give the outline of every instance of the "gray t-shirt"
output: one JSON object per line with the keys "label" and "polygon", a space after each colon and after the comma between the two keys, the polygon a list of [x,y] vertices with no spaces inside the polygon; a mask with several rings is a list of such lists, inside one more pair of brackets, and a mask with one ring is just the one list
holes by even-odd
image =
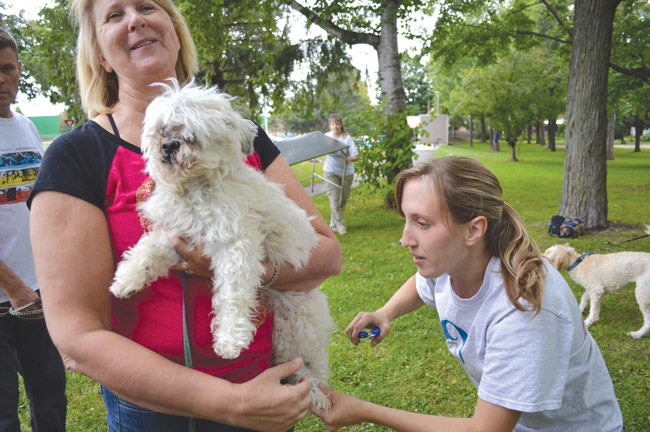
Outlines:
{"label": "gray t-shirt", "polygon": [[[424,302],[437,310],[449,350],[458,359],[478,390],[478,396],[487,402],[523,413],[514,431],[535,431],[618,432],[622,430],[623,420],[606,365],[596,343],[584,325],[576,299],[560,273],[545,260],[547,274],[541,310],[538,315],[516,309],[507,297],[500,271],[502,262],[494,256],[488,265],[481,288],[472,298],[464,299],[457,296],[452,289],[449,276],[445,274],[435,279],[426,279],[417,273],[416,280],[417,291]],[[529,305],[522,300],[524,307]]]}

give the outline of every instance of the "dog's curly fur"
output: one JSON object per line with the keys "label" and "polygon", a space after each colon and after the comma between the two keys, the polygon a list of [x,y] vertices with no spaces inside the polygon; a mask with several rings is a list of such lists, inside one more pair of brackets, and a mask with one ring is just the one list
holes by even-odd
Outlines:
{"label": "dog's curly fur", "polygon": [[[264,269],[262,261],[267,260],[278,265],[289,264],[298,269],[305,265],[318,240],[307,213],[286,196],[279,185],[269,182],[264,175],[243,162],[244,155],[252,153],[257,127],[232,109],[229,96],[212,88],[202,88],[191,83],[181,87],[173,79],[162,95],[152,101],[146,112],[141,144],[147,171],[156,184],[152,195],[137,208],[150,224],[150,229],[124,256],[118,267],[110,291],[119,298],[128,297],[157,279],[168,274],[169,268],[178,264],[182,258],[172,249],[168,239],[170,235],[180,236],[191,245],[202,244],[214,271],[212,304],[214,315],[211,325],[214,352],[225,358],[235,358],[252,342],[256,329],[252,319],[257,306]],[[301,355],[305,365],[291,378],[296,382],[305,376],[310,382],[313,400],[319,408],[330,409],[330,401],[318,388],[318,382],[327,383],[329,372],[326,348],[333,328],[326,298],[320,291],[291,292],[270,289],[260,291],[274,314],[273,346],[275,363],[282,363]]]}
{"label": "dog's curly fur", "polygon": [[[585,289],[580,302],[580,309],[584,312],[589,304],[591,304],[589,314],[584,323],[588,326],[598,321],[603,296],[607,293],[614,293],[632,282],[636,283],[635,293],[636,299],[644,319],[644,324],[640,330],[628,333],[631,337],[639,339],[650,332],[650,253],[638,252],[620,252],[607,254],[591,254],[569,272],[570,277]],[[567,244],[550,246],[544,253],[549,262],[560,271],[566,270],[582,256]],[[646,231],[650,235],[650,227]]]}

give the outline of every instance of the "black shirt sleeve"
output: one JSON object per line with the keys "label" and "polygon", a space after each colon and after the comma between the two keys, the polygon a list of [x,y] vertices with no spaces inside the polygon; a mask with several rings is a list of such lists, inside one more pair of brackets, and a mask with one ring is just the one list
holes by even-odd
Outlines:
{"label": "black shirt sleeve", "polygon": [[258,154],[260,158],[263,171],[275,160],[280,153],[279,149],[275,145],[268,136],[264,130],[256,123],[258,129],[257,134],[254,140],[254,151]]}
{"label": "black shirt sleeve", "polygon": [[112,160],[118,147],[111,139],[112,135],[103,136],[95,127],[86,124],[74,130],[57,138],[46,150],[34,187],[26,204],[30,207],[32,199],[39,191],[58,191],[84,200],[104,210],[106,186]]}

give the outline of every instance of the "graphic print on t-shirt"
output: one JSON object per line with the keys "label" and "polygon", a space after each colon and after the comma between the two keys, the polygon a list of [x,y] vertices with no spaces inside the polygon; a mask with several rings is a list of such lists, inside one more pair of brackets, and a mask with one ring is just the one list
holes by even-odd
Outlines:
{"label": "graphic print on t-shirt", "polygon": [[32,151],[25,151],[19,152],[13,151],[11,152],[0,153],[0,204],[9,204],[25,202],[30,193],[37,175],[41,161],[41,156],[38,152]]}
{"label": "graphic print on t-shirt", "polygon": [[[448,348],[453,355],[460,359],[463,364],[465,363],[462,354],[462,350],[467,340],[468,336],[467,332],[466,332],[456,325],[450,321],[446,320],[442,320],[441,323],[444,335],[447,341]],[[455,338],[452,333],[458,334]],[[450,333],[450,325],[452,330]]]}

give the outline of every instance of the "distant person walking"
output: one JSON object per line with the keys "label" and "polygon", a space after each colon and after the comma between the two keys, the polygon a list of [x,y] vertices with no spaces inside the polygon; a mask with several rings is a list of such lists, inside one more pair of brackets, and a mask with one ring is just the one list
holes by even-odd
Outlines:
{"label": "distant person walking", "polygon": [[44,321],[30,242],[29,211],[25,203],[40,166],[43,153],[42,143],[33,123],[21,115],[10,110],[17,94],[21,69],[16,43],[8,32],[0,28],[0,376],[0,432],[16,432],[21,430],[18,414],[19,392],[18,372],[22,375],[30,406],[32,432],[65,431],[66,414],[65,373],[60,355],[52,343]]}
{"label": "distant person walking", "polygon": [[336,114],[330,116],[329,121],[330,131],[324,135],[336,139],[349,147],[334,153],[326,155],[325,162],[323,170],[325,179],[340,187],[333,187],[329,189],[328,194],[331,212],[330,221],[330,228],[341,235],[345,235],[347,231],[344,218],[344,211],[350,192],[354,176],[354,166],[353,162],[359,160],[359,154],[354,141],[346,131],[340,115]]}

